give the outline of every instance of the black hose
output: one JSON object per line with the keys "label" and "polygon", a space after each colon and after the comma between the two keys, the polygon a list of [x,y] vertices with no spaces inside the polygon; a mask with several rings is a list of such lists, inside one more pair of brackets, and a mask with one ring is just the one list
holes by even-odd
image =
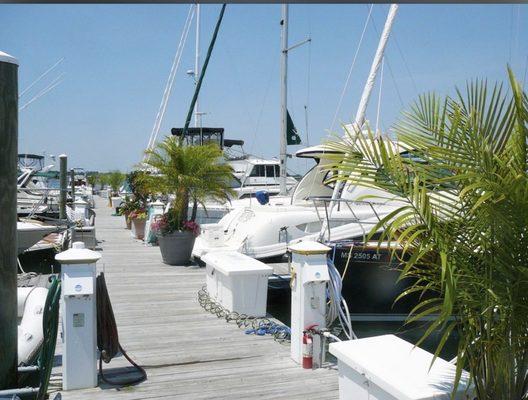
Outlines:
{"label": "black hose", "polygon": [[[100,273],[96,279],[97,318],[97,345],[100,352],[99,365],[99,372],[102,380],[108,384],[119,386],[126,386],[139,383],[147,379],[146,371],[129,357],[119,342],[117,327],[105,280],[104,273]],[[104,375],[102,365],[103,360],[107,364],[120,352],[140,374],[140,376],[121,380],[111,380]]]}

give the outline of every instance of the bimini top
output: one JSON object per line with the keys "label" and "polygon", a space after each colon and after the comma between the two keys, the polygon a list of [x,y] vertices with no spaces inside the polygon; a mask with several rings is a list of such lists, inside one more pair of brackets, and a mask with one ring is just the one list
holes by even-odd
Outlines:
{"label": "bimini top", "polygon": [[18,156],[19,159],[23,159],[28,158],[36,159],[41,160],[39,159],[44,159],[44,156],[42,155],[27,153],[19,153]]}
{"label": "bimini top", "polygon": [[[203,134],[205,135],[212,134],[223,134],[224,132],[224,128],[202,127],[188,127],[187,131],[187,135],[191,136]],[[171,134],[175,136],[180,136],[183,134],[184,128],[172,128],[171,130]]]}

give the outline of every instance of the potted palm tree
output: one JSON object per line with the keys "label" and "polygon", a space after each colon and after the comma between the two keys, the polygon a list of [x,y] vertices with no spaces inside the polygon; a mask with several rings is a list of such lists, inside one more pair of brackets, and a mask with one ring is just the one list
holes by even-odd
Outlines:
{"label": "potted palm tree", "polygon": [[111,189],[111,193],[109,196],[111,207],[117,209],[120,205],[122,201],[121,197],[119,195],[119,189],[125,178],[124,174],[117,170],[111,171],[108,175],[108,183]]}
{"label": "potted palm tree", "polygon": [[[168,137],[153,149],[146,152],[146,164],[157,172],[143,177],[147,187],[154,193],[173,194],[175,197],[168,212],[155,222],[152,227],[157,236],[163,262],[170,265],[183,265],[189,263],[195,239],[199,232],[199,225],[195,222],[198,203],[205,207],[205,200],[228,201],[231,194],[230,181],[232,177],[232,169],[230,165],[222,162],[223,156],[222,150],[217,145],[212,143],[199,146],[183,146],[178,137]],[[193,205],[189,216],[189,204]]]}
{"label": "potted palm tree", "polygon": [[499,84],[491,88],[483,81],[468,84],[466,93],[457,90],[457,96],[442,99],[432,94],[422,96],[395,127],[399,142],[408,147],[408,153],[398,154],[371,132],[367,135],[352,131],[345,140],[330,146],[346,155],[341,163],[330,167],[336,174],[334,180],[346,180],[353,184],[381,189],[387,193],[386,198],[398,197],[403,204],[383,219],[371,230],[370,237],[381,232],[380,241],[397,242],[402,250],[402,278],[411,277],[414,283],[401,297],[415,292],[432,294],[416,305],[407,322],[433,317],[419,344],[434,332],[441,331],[436,356],[454,332],[458,332],[457,374],[455,378],[455,392],[463,368],[470,371],[475,397],[479,400],[497,399],[524,400],[528,397],[528,247],[527,243],[528,207],[528,97],[509,70],[510,88],[505,92]]}

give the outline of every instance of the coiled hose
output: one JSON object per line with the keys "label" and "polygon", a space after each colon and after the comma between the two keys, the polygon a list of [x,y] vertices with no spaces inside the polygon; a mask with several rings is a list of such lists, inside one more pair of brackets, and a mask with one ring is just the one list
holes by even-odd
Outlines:
{"label": "coiled hose", "polygon": [[274,322],[268,318],[261,318],[229,311],[220,304],[211,298],[207,290],[205,285],[198,292],[198,301],[203,309],[220,318],[224,318],[229,323],[234,322],[239,328],[244,329],[246,334],[255,334],[260,336],[268,334],[273,336],[274,340],[282,344],[290,342],[291,336],[291,331],[289,327]]}
{"label": "coiled hose", "polygon": [[[139,383],[147,379],[146,371],[129,357],[119,342],[117,327],[105,280],[104,273],[100,273],[96,279],[97,318],[97,345],[100,352],[99,365],[99,372],[102,380],[111,385],[125,386]],[[103,372],[102,361],[108,364],[119,352],[125,357],[128,361],[140,374],[141,376],[117,381],[111,380],[106,377]]]}
{"label": "coiled hose", "polygon": [[328,257],[328,268],[330,280],[327,289],[328,302],[327,313],[327,326],[330,326],[337,318],[339,321],[345,334],[348,339],[358,339],[353,329],[349,310],[346,302],[342,295],[342,279],[332,260]]}
{"label": "coiled hose", "polygon": [[55,276],[50,277],[51,284],[48,290],[48,295],[46,299],[43,314],[43,334],[44,340],[37,363],[38,367],[40,384],[37,399],[42,400],[46,398],[53,364],[56,344],[59,320],[59,308],[61,289],[61,281]]}

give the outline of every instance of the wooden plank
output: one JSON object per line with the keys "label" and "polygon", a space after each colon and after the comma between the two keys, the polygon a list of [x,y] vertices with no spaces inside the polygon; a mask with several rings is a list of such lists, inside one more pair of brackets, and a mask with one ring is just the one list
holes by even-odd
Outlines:
{"label": "wooden plank", "polygon": [[[64,400],[101,399],[186,399],[279,398],[318,399],[337,398],[337,372],[333,367],[313,371],[304,370],[290,359],[288,345],[280,344],[268,336],[246,335],[241,328],[202,310],[197,299],[197,293],[206,281],[204,268],[162,265],[158,247],[147,246],[131,238],[121,218],[111,216],[112,209],[106,207],[104,199],[97,199],[97,233],[103,257],[98,264],[98,270],[104,270],[118,326],[121,343],[131,357],[144,366],[149,376],[147,381],[133,387],[116,389],[104,384],[92,389],[61,392]],[[123,377],[134,374],[123,357],[117,357],[106,369],[110,376]],[[60,385],[60,365],[54,369],[53,386]],[[62,345],[58,343],[57,355],[61,354]]]}

